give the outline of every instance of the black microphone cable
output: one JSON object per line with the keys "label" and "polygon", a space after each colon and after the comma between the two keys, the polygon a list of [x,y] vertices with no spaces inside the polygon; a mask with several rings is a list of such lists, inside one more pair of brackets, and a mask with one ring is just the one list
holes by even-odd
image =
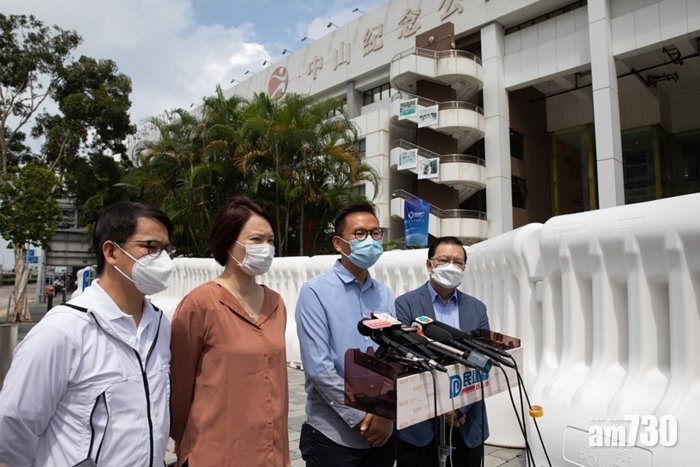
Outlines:
{"label": "black microphone cable", "polygon": [[527,457],[527,465],[529,466],[531,461],[533,466],[535,465],[534,460],[529,444],[526,431],[524,427],[525,419],[525,414],[521,413],[522,417],[518,414],[518,410],[513,397],[511,390],[509,379],[505,370],[501,367],[499,367],[503,373],[506,381],[507,390],[520,430],[524,437],[526,453]]}
{"label": "black microphone cable", "polygon": [[[552,465],[551,461],[548,454],[546,447],[543,440],[539,426],[535,417],[532,417],[538,436],[541,445],[549,466],[551,467]],[[524,393],[527,404],[530,409],[532,409],[532,406],[530,402],[529,396],[525,387],[524,382],[520,373],[517,368],[517,361],[516,364],[516,374],[518,379],[519,385]]]}

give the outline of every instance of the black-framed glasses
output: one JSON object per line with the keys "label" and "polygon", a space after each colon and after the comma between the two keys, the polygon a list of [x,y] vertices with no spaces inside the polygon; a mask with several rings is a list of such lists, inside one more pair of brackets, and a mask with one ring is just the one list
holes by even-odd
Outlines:
{"label": "black-framed glasses", "polygon": [[448,257],[440,256],[441,257],[431,258],[430,261],[442,266],[442,265],[453,264],[459,268],[464,269],[466,265],[465,261],[461,259],[452,258]]}
{"label": "black-framed glasses", "polygon": [[156,257],[160,255],[164,250],[169,256],[173,250],[172,245],[168,244],[155,240],[133,240],[129,241],[119,240],[115,240],[114,242],[119,244],[130,243],[135,243],[140,244],[140,246],[148,250],[148,255]]}
{"label": "black-framed glasses", "polygon": [[369,234],[374,240],[380,240],[383,236],[384,232],[384,228],[376,228],[371,230],[363,229],[355,229],[352,233],[356,239],[361,241],[366,239]]}

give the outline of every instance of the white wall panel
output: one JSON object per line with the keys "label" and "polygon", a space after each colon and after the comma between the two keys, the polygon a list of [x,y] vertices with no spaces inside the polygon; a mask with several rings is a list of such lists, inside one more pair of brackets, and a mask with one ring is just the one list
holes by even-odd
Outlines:
{"label": "white wall panel", "polygon": [[576,25],[575,14],[573,13],[565,13],[555,18],[555,22],[556,36],[561,37],[566,36],[575,32]]}
{"label": "white wall panel", "polygon": [[659,19],[660,23],[660,31],[662,40],[665,39],[675,37],[679,31],[684,31],[688,30],[688,20],[686,14],[686,2],[675,0],[665,0],[660,3]]}
{"label": "white wall panel", "polygon": [[579,65],[576,52],[576,36],[572,33],[558,38],[555,42],[556,66],[557,71],[561,72],[569,70]]}
{"label": "white wall panel", "polygon": [[657,43],[661,40],[659,16],[660,15],[658,3],[638,10],[634,12],[636,39],[636,48],[642,48]]}
{"label": "white wall panel", "polygon": [[541,77],[555,74],[557,70],[556,52],[555,41],[551,41],[541,44],[537,47],[538,59],[538,75]]}
{"label": "white wall panel", "polygon": [[686,3],[687,13],[688,27],[688,31],[694,32],[700,30],[700,2],[693,0],[687,0]]}
{"label": "white wall panel", "polygon": [[634,13],[629,13],[624,15],[612,18],[611,21],[613,47],[615,51],[626,50],[634,50],[636,43]]}
{"label": "white wall panel", "polygon": [[550,20],[537,24],[538,44],[543,44],[547,42],[552,41],[557,38],[556,20],[552,21]]}

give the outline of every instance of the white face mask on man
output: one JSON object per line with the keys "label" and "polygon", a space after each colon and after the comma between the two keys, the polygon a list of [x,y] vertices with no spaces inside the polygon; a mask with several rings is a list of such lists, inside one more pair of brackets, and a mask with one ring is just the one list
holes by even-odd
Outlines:
{"label": "white face mask on man", "polygon": [[431,277],[436,284],[442,287],[449,289],[456,288],[461,284],[465,271],[452,263],[448,264],[433,266],[431,274]]}
{"label": "white face mask on man", "polygon": [[146,255],[138,259],[135,258],[116,243],[115,244],[121,251],[135,262],[132,271],[132,278],[115,266],[116,270],[133,283],[138,290],[145,295],[152,295],[164,291],[168,286],[168,281],[173,271],[173,265],[172,260],[166,252],[162,251],[158,256]]}
{"label": "white face mask on man", "polygon": [[265,274],[270,268],[274,258],[275,249],[274,246],[266,243],[260,244],[246,244],[236,241],[237,243],[245,248],[246,252],[245,256],[242,262],[239,262],[230,252],[229,255],[241,268],[247,275],[255,276]]}

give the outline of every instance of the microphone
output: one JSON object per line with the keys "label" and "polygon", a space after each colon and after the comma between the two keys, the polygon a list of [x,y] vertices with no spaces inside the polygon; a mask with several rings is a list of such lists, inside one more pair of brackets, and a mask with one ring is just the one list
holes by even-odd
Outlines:
{"label": "microphone", "polygon": [[424,341],[426,346],[431,347],[442,354],[457,361],[462,364],[467,366],[472,367],[487,373],[490,372],[492,365],[490,359],[481,353],[470,349],[463,350],[443,343],[446,341],[452,341],[452,336],[446,331],[439,328],[433,328],[434,330],[429,337],[425,335],[422,328],[414,322],[414,327],[409,328],[416,332],[416,337]]}
{"label": "microphone", "polygon": [[401,343],[397,338],[401,336],[400,326],[382,319],[374,319],[364,318],[358,322],[357,328],[361,335],[367,336],[371,337],[373,341],[380,345],[386,345],[404,358],[426,370],[438,370],[444,372],[448,372],[444,366],[433,359],[424,355],[417,349],[413,351]]}
{"label": "microphone", "polygon": [[443,341],[448,341],[457,345],[460,344],[467,347],[468,351],[477,351],[476,359],[480,353],[488,357],[494,362],[515,369],[515,364],[504,357],[510,358],[510,354],[499,349],[492,348],[474,339],[462,330],[453,327],[425,316],[421,316],[415,319],[415,323],[422,329],[424,335],[433,339]]}
{"label": "microphone", "polygon": [[492,366],[492,362],[483,354],[465,346],[460,350],[442,342],[452,340],[451,333],[438,328],[434,329],[436,335],[430,338],[423,335],[420,325],[414,323],[410,326],[401,322],[389,314],[372,312],[374,319],[363,322],[374,329],[381,328],[391,328],[387,332],[399,340],[408,342],[412,348],[419,348],[423,357],[429,360],[438,360],[438,356],[429,349],[435,350],[442,357],[447,357],[464,365],[475,368],[488,373]]}

